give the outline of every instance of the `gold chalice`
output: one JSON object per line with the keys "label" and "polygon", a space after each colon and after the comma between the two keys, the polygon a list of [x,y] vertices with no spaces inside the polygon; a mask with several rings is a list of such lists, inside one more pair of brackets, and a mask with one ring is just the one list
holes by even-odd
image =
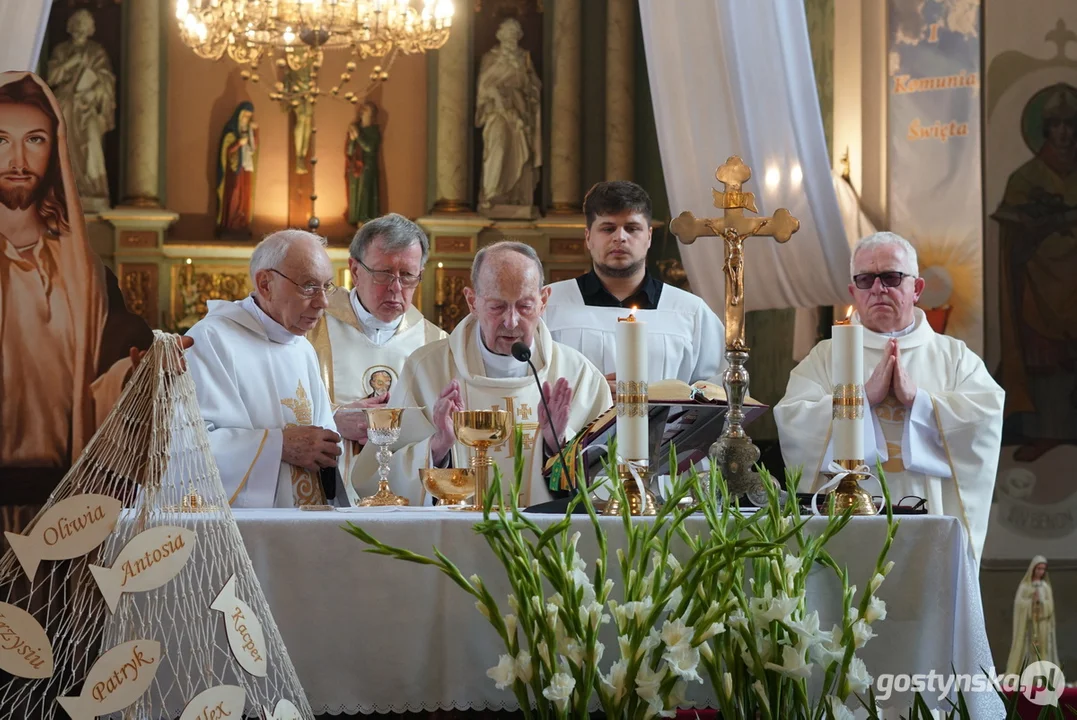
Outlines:
{"label": "gold chalice", "polygon": [[491,461],[488,455],[488,450],[499,446],[509,439],[513,426],[513,419],[507,411],[497,410],[472,410],[453,413],[454,430],[457,440],[472,449],[470,464],[475,476],[475,505],[471,508],[478,510],[482,508],[488,487]]}
{"label": "gold chalice", "polygon": [[388,481],[389,465],[392,455],[389,446],[399,439],[401,431],[401,422],[404,408],[392,408],[379,407],[363,409],[367,417],[367,440],[378,447],[376,458],[379,464],[378,472],[379,478],[378,489],[375,494],[361,499],[358,504],[360,507],[383,506],[406,506],[411,504],[408,499],[394,494],[390,489]]}
{"label": "gold chalice", "polygon": [[425,490],[440,501],[438,507],[446,507],[450,509],[469,509],[473,506],[465,502],[475,494],[476,486],[476,476],[474,471],[469,469],[449,468],[424,468],[419,471],[420,479]]}

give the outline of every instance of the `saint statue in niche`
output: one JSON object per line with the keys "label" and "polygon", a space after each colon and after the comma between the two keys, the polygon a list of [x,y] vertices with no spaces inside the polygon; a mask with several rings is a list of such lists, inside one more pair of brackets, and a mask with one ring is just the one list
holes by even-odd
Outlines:
{"label": "saint statue in niche", "polygon": [[1006,667],[1007,674],[1020,674],[1030,664],[1040,660],[1060,665],[1056,638],[1055,609],[1051,584],[1048,574],[1046,558],[1038,555],[1032,559],[1015,595],[1012,643]]}
{"label": "saint statue in niche", "polygon": [[348,224],[357,225],[379,216],[379,193],[378,189],[379,167],[379,156],[381,141],[380,127],[376,123],[378,108],[373,102],[367,101],[361,105],[358,122],[350,123],[348,130],[345,151],[345,160],[348,206],[346,217]]}
{"label": "saint statue in niche", "polygon": [[218,202],[216,227],[219,234],[241,233],[250,234],[253,214],[253,195],[256,171],[258,144],[257,125],[253,122],[254,105],[246,101],[238,104],[223,130],[218,150],[217,193]]}
{"label": "saint statue in niche", "polygon": [[87,212],[95,212],[109,208],[108,182],[104,152],[104,134],[115,128],[116,79],[104,48],[92,38],[96,30],[94,18],[88,9],[79,9],[71,15],[66,26],[70,39],[57,45],[48,61],[47,80],[59,103],[67,126],[70,157],[83,207]]}
{"label": "saint statue in niche", "polygon": [[1001,384],[1005,387],[1008,434],[1020,445],[1013,458],[1020,462],[1031,462],[1061,443],[1077,443],[1077,296],[1072,278],[1077,269],[1077,89],[1063,83],[1044,88],[1032,96],[1021,114],[1022,136],[1033,157],[1011,173],[1000,205],[991,217],[1000,224],[1000,268]]}
{"label": "saint statue in niche", "polygon": [[493,217],[529,217],[542,163],[541,144],[541,84],[533,67],[530,54],[518,46],[524,32],[517,20],[510,18],[502,22],[496,35],[499,44],[484,54],[481,60],[477,86],[476,111],[476,126],[482,129],[483,148],[479,210]]}

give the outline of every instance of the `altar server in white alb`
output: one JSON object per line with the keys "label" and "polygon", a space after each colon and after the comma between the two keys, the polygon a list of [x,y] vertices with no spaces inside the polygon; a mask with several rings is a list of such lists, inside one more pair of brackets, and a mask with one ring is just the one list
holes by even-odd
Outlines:
{"label": "altar server in white alb", "polygon": [[[880,232],[860,240],[853,252],[850,290],[856,311],[852,321],[864,325],[864,389],[870,412],[865,412],[865,461],[871,468],[881,459],[894,503],[909,495],[926,499],[929,513],[957,516],[967,529],[978,561],[984,545],[1000,448],[1004,392],[987,371],[982,360],[957,339],[934,333],[922,311],[914,306],[924,286],[913,246],[897,234]],[[787,466],[803,466],[806,491],[811,480],[820,485],[819,471],[829,466],[833,450],[831,432],[832,396],[830,340],[824,340],[792,371],[785,396],[774,409],[783,455]]]}
{"label": "altar server in white alb", "polygon": [[577,278],[552,284],[545,321],[554,340],[575,348],[596,364],[615,389],[616,345],[615,338],[617,319],[626,315],[625,308],[637,308],[636,317],[647,323],[649,382],[676,378],[688,383],[715,378],[723,368],[724,330],[722,322],[701,298],[661,281],[646,269],[646,259],[652,236],[652,210],[650,198],[640,186],[624,180],[594,184],[583,202],[586,219],[585,241],[592,258],[593,270]]}
{"label": "altar server in white alb", "polygon": [[[342,478],[347,478],[366,440],[366,415],[356,409],[383,405],[397,386],[400,372],[407,357],[421,346],[448,336],[440,328],[426,320],[411,301],[421,280],[429,252],[429,240],[420,227],[400,214],[390,214],[365,223],[354,236],[350,249],[349,268],[353,284],[352,293],[338,292],[331,296],[324,315],[307,337],[317,352],[321,375],[335,410],[334,417],[337,429],[344,440],[339,466]],[[357,500],[351,482],[344,484],[352,504]]]}
{"label": "altar server in white alb", "polygon": [[[509,410],[524,433],[524,473],[521,491],[525,505],[543,502],[553,498],[541,476],[545,460],[557,452],[557,443],[574,435],[612,405],[609,388],[599,370],[577,351],[553,341],[542,320],[549,290],[543,287],[543,267],[533,248],[518,242],[500,242],[480,249],[473,262],[470,287],[464,290],[470,313],[447,338],[421,347],[407,360],[401,373],[399,394],[394,388],[389,406],[426,408],[421,412],[404,412],[402,438],[392,459],[390,481],[393,491],[417,504],[423,499],[417,473],[421,467],[468,467],[469,449],[456,441],[453,425],[453,411],[496,409]],[[359,495],[368,495],[376,491],[376,446],[366,445],[351,477]],[[550,409],[550,417],[543,410],[536,380],[527,365],[513,358],[510,348],[519,341],[528,346]],[[514,443],[509,442],[490,452],[508,484],[514,473]]]}
{"label": "altar server in white alb", "polygon": [[198,401],[225,490],[233,507],[290,507],[326,503],[319,476],[320,468],[335,467],[341,451],[327,391],[322,382],[314,349],[303,336],[318,322],[334,289],[333,268],[325,249],[326,239],[305,231],[290,229],[268,235],[253,251],[249,265],[254,292],[240,302],[210,301],[208,314],[187,333],[196,342],[186,356],[196,387]]}

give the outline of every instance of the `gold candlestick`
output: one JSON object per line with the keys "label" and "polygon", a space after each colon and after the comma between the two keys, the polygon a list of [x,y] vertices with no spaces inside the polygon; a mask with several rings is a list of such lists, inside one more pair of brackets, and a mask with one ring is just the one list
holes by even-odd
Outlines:
{"label": "gold candlestick", "polygon": [[[651,475],[647,461],[636,461],[618,464],[618,480],[622,485],[626,496],[630,516],[652,516],[657,514],[658,503],[656,497],[647,487]],[[602,515],[613,516],[621,514],[621,504],[620,499],[612,493],[603,511]],[[631,473],[634,468],[636,476]],[[632,465],[631,470],[628,463]],[[635,476],[639,478],[638,483]]]}
{"label": "gold candlestick", "polygon": [[876,515],[878,510],[871,495],[859,485],[859,481],[871,476],[865,473],[854,472],[855,469],[864,465],[864,460],[840,460],[834,461],[847,472],[839,482],[838,486],[833,492],[835,499],[835,513],[839,514],[852,507],[852,515]]}

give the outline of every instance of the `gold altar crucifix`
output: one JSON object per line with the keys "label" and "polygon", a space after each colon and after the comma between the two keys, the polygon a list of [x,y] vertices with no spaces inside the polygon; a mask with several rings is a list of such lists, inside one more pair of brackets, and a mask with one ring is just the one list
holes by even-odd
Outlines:
{"label": "gold altar crucifix", "polygon": [[725,276],[725,331],[726,349],[730,351],[746,351],[744,327],[744,239],[754,236],[768,236],[783,244],[799,229],[800,223],[784,208],[778,209],[772,217],[744,217],[744,209],[757,213],[754,193],[741,191],[742,185],[750,179],[751,171],[739,156],[732,156],[716,170],[716,179],[726,187],[724,191],[713,190],[714,206],[724,211],[721,218],[697,218],[689,211],[682,212],[671,224],[670,229],[682,244],[692,244],[698,237],[721,237],[725,244],[725,258],[723,268]]}

